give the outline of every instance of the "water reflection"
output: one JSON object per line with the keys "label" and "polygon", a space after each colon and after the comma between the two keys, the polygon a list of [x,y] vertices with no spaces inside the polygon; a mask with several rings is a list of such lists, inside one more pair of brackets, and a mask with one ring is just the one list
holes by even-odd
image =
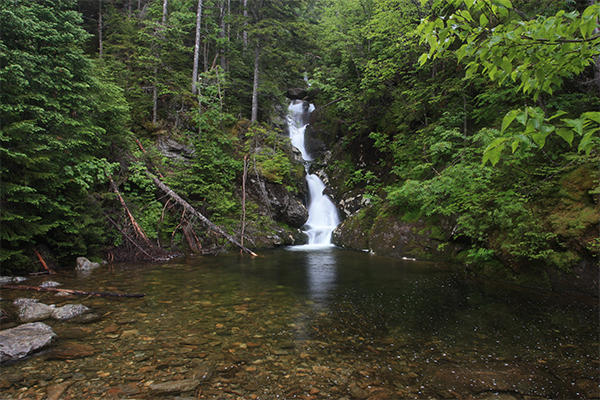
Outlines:
{"label": "water reflection", "polygon": [[[65,361],[34,357],[3,369],[2,374],[25,374],[23,383],[12,384],[2,397],[8,399],[25,398],[23,386],[43,393],[43,386],[33,386],[30,371],[42,371],[58,380],[78,376],[69,390],[70,398],[95,399],[127,388],[130,382],[137,391],[131,396],[138,397],[147,383],[191,378],[196,367],[209,363],[217,371],[193,398],[228,398],[257,396],[261,398],[308,398],[316,393],[318,398],[396,398],[489,398],[500,386],[516,398],[598,398],[598,306],[550,293],[474,281],[449,271],[443,264],[397,260],[327,247],[263,251],[256,259],[234,253],[211,257],[181,259],[158,265],[115,266],[113,270],[98,269],[87,279],[59,275],[56,279],[66,288],[100,292],[146,293],[146,298],[121,300],[96,298],[58,300],[40,292],[32,295],[48,302],[79,302],[106,316],[102,321],[85,326],[56,321],[47,321],[59,334],[53,348],[72,347],[74,343],[92,345],[97,355]],[[29,285],[36,286],[42,278],[32,278]],[[24,295],[7,291],[2,297]],[[377,397],[373,390],[386,391]]]}
{"label": "water reflection", "polygon": [[337,268],[338,262],[336,258],[336,250],[334,246],[329,245],[325,246],[321,245],[307,245],[305,246],[299,246],[288,248],[294,251],[300,251],[304,253],[304,266],[307,279],[307,283],[306,292],[309,299],[318,309],[327,306],[329,300],[336,287],[337,273]]}

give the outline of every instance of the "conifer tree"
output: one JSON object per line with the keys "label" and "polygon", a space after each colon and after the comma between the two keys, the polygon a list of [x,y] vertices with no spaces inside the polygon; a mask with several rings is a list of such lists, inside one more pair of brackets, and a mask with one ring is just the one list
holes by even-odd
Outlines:
{"label": "conifer tree", "polygon": [[0,64],[1,165],[2,183],[0,193],[2,226],[0,262],[8,269],[23,266],[31,254],[33,245],[47,245],[59,258],[87,254],[92,243],[99,244],[102,240],[102,228],[98,210],[88,203],[86,195],[94,183],[103,179],[110,165],[102,156],[111,141],[122,145],[126,107],[120,90],[110,83],[102,84],[95,78],[94,65],[81,49],[89,36],[80,26],[82,20],[80,14],[73,10],[74,1],[68,0],[20,1],[0,0],[1,52]]}

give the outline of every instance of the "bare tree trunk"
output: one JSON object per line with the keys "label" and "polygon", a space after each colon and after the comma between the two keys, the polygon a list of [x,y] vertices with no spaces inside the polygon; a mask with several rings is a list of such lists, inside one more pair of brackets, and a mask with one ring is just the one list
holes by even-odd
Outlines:
{"label": "bare tree trunk", "polygon": [[157,88],[156,83],[157,85],[157,79],[158,69],[155,65],[154,70],[154,84],[152,88],[153,92],[153,106],[152,123],[155,124],[157,123],[157,111],[158,107],[157,102]]}
{"label": "bare tree trunk", "polygon": [[99,42],[99,58],[102,59],[103,53],[103,29],[102,8],[102,0],[99,0],[99,13],[98,22]]}
{"label": "bare tree trunk", "polygon": [[192,94],[196,95],[197,91],[196,84],[198,81],[198,69],[200,48],[201,34],[201,26],[202,8],[202,4],[203,4],[202,0],[198,0],[198,4],[196,24],[196,32],[194,52],[193,70],[192,85]]}
{"label": "bare tree trunk", "polygon": [[[226,25],[225,21],[226,17],[226,12],[224,0],[222,0],[219,5],[220,9],[220,31],[219,35],[223,43],[226,36]],[[226,69],[226,63],[225,50],[222,46],[219,50],[220,56],[220,62],[221,68],[224,72]],[[225,44],[221,45],[224,46]]]}
{"label": "bare tree trunk", "polygon": [[254,77],[252,99],[252,108],[251,123],[257,122],[258,112],[258,97],[259,75],[259,66],[260,46],[258,40],[257,41],[255,49],[254,66]]}
{"label": "bare tree trunk", "polygon": [[244,28],[243,33],[243,47],[244,51],[247,50],[248,42],[248,33],[246,29],[246,28],[248,24],[247,20],[248,16],[247,4],[247,0],[242,0],[243,4],[243,14],[244,20],[243,24]]}
{"label": "bare tree trunk", "polygon": [[245,225],[246,217],[246,186],[248,167],[248,155],[245,155],[243,160],[244,164],[244,168],[242,182],[242,219],[241,223],[240,242],[243,246],[244,242]]}
{"label": "bare tree trunk", "polygon": [[168,0],[164,0],[163,3],[163,10],[162,21],[162,25],[165,26],[166,24],[167,14]]}
{"label": "bare tree trunk", "polygon": [[[600,94],[600,55],[595,58],[594,83],[595,83],[599,94]],[[593,32],[594,34],[598,34],[600,32],[600,28],[598,26],[599,21],[597,19],[596,23],[597,25]],[[592,6],[592,5],[596,4],[596,0],[588,0],[588,6]]]}

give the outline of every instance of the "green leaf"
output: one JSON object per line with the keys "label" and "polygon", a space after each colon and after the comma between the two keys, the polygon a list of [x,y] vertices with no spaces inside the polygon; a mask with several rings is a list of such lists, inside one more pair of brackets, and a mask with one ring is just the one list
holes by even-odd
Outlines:
{"label": "green leaf", "polygon": [[574,133],[572,129],[563,128],[559,128],[556,133],[559,136],[565,140],[570,145],[572,145],[573,140],[574,136]]}
{"label": "green leaf", "polygon": [[482,160],[482,165],[485,165],[489,160],[494,167],[498,162],[500,158],[503,149],[504,149],[507,138],[497,138],[485,149]]}
{"label": "green leaf", "polygon": [[599,130],[597,129],[595,130],[591,130],[586,133],[583,137],[578,147],[578,151],[585,151],[585,152],[588,157],[590,153],[593,148],[594,148],[593,144],[594,134]]}
{"label": "green leaf", "polygon": [[520,123],[525,126],[527,125],[528,115],[527,109],[524,110],[526,111],[523,111],[519,109],[517,114],[516,117],[517,121]]}
{"label": "green leaf", "polygon": [[579,119],[564,119],[562,120],[565,124],[573,129],[578,135],[582,136],[585,122],[585,120],[581,118]]}
{"label": "green leaf", "polygon": [[586,112],[581,115],[581,117],[592,120],[593,121],[600,124],[600,112]]}
{"label": "green leaf", "polygon": [[511,3],[510,0],[496,0],[492,3],[503,5],[502,6],[508,9],[512,9],[513,8]]}
{"label": "green leaf", "polygon": [[512,110],[508,113],[507,113],[503,119],[502,124],[501,133],[503,133],[514,120],[516,117],[521,111],[522,110]]}
{"label": "green leaf", "polygon": [[479,19],[479,23],[481,27],[486,27],[488,25],[489,21],[489,20],[485,14],[481,14]]}
{"label": "green leaf", "polygon": [[515,152],[519,146],[522,141],[521,139],[516,138],[512,143],[511,148],[512,146],[512,152],[515,153]]}

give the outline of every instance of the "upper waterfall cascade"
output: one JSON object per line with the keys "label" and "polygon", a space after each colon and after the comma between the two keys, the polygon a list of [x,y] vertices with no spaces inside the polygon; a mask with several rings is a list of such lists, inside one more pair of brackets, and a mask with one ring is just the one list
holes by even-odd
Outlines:
{"label": "upper waterfall cascade", "polygon": [[334,204],[328,196],[323,193],[325,185],[321,179],[315,174],[308,174],[308,168],[312,160],[305,147],[305,131],[308,124],[308,118],[310,114],[314,109],[313,105],[303,101],[294,100],[289,106],[288,121],[291,143],[300,151],[305,162],[305,167],[307,171],[307,181],[309,192],[308,207],[309,217],[303,228],[308,237],[308,245],[331,245],[331,235],[336,226],[340,223],[338,212]]}

